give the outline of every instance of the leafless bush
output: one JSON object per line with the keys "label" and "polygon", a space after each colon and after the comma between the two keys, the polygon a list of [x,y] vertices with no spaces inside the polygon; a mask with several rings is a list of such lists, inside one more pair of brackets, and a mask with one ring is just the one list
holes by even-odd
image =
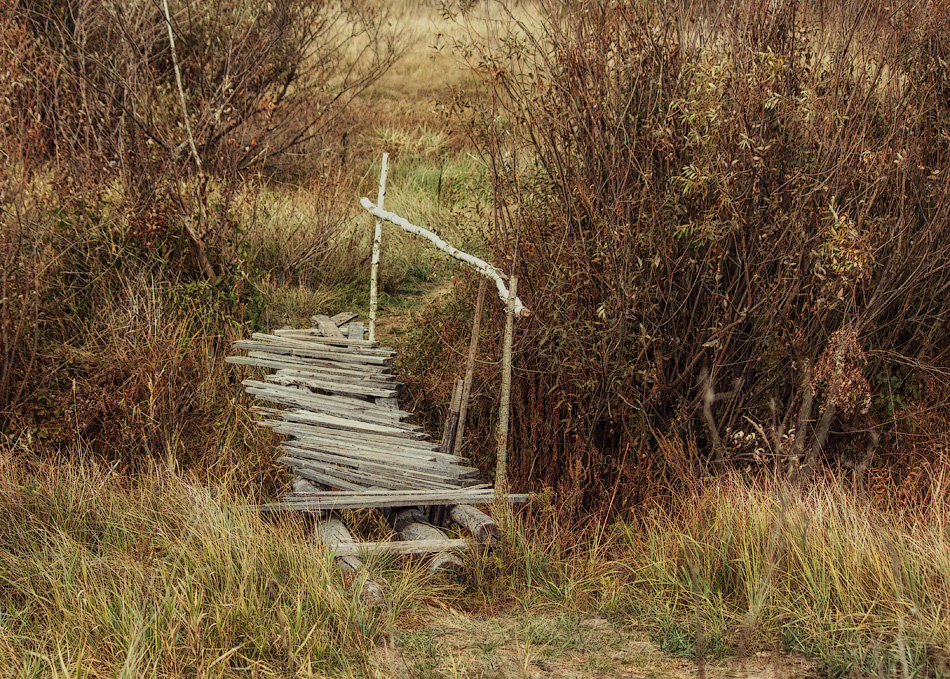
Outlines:
{"label": "leafless bush", "polygon": [[[520,326],[514,424],[512,481],[575,492],[588,506],[609,500],[620,486],[616,504],[644,497],[671,480],[679,461],[664,459],[670,440],[684,440],[691,474],[701,474],[718,462],[786,472],[816,461],[828,452],[827,437],[863,448],[862,433],[894,418],[893,376],[936,377],[947,363],[950,275],[950,80],[950,10],[945,3],[802,3],[747,0],[709,5],[681,0],[642,4],[578,0],[566,3],[543,2],[540,27],[511,23],[503,35],[467,44],[467,53],[493,91],[489,102],[476,105],[473,128],[495,171],[498,255],[516,261],[534,317]],[[756,446],[730,446],[734,432],[755,431]]]}
{"label": "leafless bush", "polygon": [[91,184],[117,181],[122,188],[133,235],[150,247],[165,241],[175,255],[187,250],[174,242],[188,243],[194,264],[208,277],[215,277],[237,256],[239,236],[232,213],[232,180],[251,169],[288,165],[331,128],[350,100],[383,73],[396,57],[395,36],[383,11],[359,0],[333,2],[298,0],[268,4],[241,0],[161,2],[137,1],[48,0],[17,3],[9,19],[22,30],[51,66],[52,79],[27,83],[35,91],[33,113],[48,157],[67,169],[64,186],[87,201]]}

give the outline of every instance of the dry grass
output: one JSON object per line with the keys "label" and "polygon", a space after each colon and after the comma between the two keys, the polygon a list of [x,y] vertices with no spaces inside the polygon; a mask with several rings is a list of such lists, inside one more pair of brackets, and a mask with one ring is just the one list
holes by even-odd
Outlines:
{"label": "dry grass", "polygon": [[[650,512],[621,514],[619,523],[564,522],[564,510],[543,496],[519,514],[499,513],[505,540],[495,553],[470,555],[466,581],[448,585],[428,580],[421,565],[383,559],[370,563],[370,573],[387,584],[388,613],[365,610],[300,518],[263,519],[239,506],[276,493],[287,481],[274,465],[274,439],[254,425],[239,381],[245,372],[223,364],[234,337],[346,308],[365,312],[369,220],[354,207],[356,195],[374,196],[379,152],[392,153],[388,206],[478,252],[495,224],[487,173],[454,109],[455,91],[478,97],[475,81],[447,46],[469,32],[491,34],[493,3],[479,4],[455,23],[426,4],[408,2],[397,8],[414,39],[400,63],[353,105],[347,141],[293,183],[250,176],[228,195],[236,234],[234,274],[217,280],[196,280],[132,234],[118,183],[79,203],[40,167],[32,184],[12,181],[2,199],[5,210],[19,200],[31,222],[25,249],[2,251],[7,263],[34,252],[45,273],[37,282],[39,351],[21,401],[5,422],[0,455],[0,674],[31,677],[176,676],[492,677],[545,675],[563,665],[580,676],[691,676],[697,651],[697,631],[707,656],[781,649],[807,654],[826,676],[947,676],[950,518],[941,488],[904,515],[889,512],[831,483],[793,492],[730,478],[693,490]],[[394,334],[393,316],[426,307],[457,270],[409,239],[387,229],[384,239],[383,311]],[[426,350],[402,363],[410,377],[447,374],[461,366],[461,356],[410,331],[402,340]],[[733,676],[750,668],[784,675],[802,668],[768,657],[709,667],[712,676]],[[437,414],[445,395],[415,380],[415,402]],[[465,278],[440,315],[467,316]],[[493,392],[481,391],[472,410],[490,424]],[[356,522],[382,540],[385,527],[358,516]],[[530,22],[535,7],[529,3],[515,6],[515,16]],[[472,440],[475,456],[487,457],[485,441]],[[208,204],[220,202],[209,178]]]}
{"label": "dry grass", "polygon": [[[707,659],[740,654],[722,668],[799,671],[780,657],[783,651],[812,657],[821,676],[948,676],[950,539],[946,501],[900,517],[879,510],[833,483],[795,492],[728,479],[683,498],[675,507],[611,525],[568,526],[559,524],[556,509],[539,501],[525,514],[502,513],[504,541],[495,553],[470,555],[467,580],[451,586],[428,579],[423,567],[384,559],[370,562],[369,573],[386,583],[389,612],[367,610],[298,517],[264,518],[238,508],[248,500],[217,485],[159,468],[133,479],[90,460],[79,460],[71,467],[23,463],[23,452],[4,446],[0,469],[0,662],[15,676],[301,676],[535,676],[565,663],[580,676],[613,676],[650,670],[658,677],[680,677],[687,667],[668,660],[670,655],[697,659],[697,631],[702,630]],[[777,654],[744,661],[763,650]]]}

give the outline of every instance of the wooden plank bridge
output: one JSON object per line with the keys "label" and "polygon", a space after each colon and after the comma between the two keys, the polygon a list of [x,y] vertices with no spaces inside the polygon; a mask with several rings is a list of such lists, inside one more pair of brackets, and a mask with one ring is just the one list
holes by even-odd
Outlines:
{"label": "wooden plank bridge", "polygon": [[[258,333],[235,344],[244,354],[226,358],[229,363],[268,369],[263,379],[244,379],[245,391],[272,406],[252,408],[263,419],[258,423],[283,436],[279,461],[294,473],[293,488],[275,501],[256,508],[263,511],[303,511],[317,516],[316,534],[335,551],[337,559],[347,571],[361,568],[360,555],[381,551],[400,554],[435,553],[431,570],[457,570],[463,564],[451,553],[475,544],[492,545],[499,532],[493,521],[473,505],[494,503],[496,490],[479,479],[479,471],[459,453],[487,279],[493,281],[508,311],[501,401],[504,430],[499,429],[499,476],[503,485],[510,365],[511,329],[513,319],[530,313],[516,295],[516,279],[512,279],[510,292],[500,271],[480,259],[454,249],[435,234],[382,209],[387,161],[384,153],[377,206],[363,198],[362,206],[376,218],[371,277],[369,328],[352,313],[311,316],[312,328],[282,328],[270,334]],[[465,380],[457,380],[443,439],[434,443],[422,428],[412,422],[413,414],[400,408],[398,397],[401,385],[392,371],[393,349],[381,346],[375,336],[379,242],[383,220],[430,241],[435,247],[475,268],[482,276]],[[337,511],[369,507],[381,511],[393,526],[399,542],[355,542]],[[453,522],[472,535],[473,539],[449,539],[442,529]],[[363,598],[378,599],[378,587],[369,580],[363,586]],[[505,500],[521,503],[527,496],[504,493]]]}

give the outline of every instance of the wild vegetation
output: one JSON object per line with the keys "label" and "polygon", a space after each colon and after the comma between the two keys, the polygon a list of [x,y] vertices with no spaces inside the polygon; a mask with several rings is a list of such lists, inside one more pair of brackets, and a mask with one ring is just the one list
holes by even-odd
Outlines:
{"label": "wild vegetation", "polygon": [[576,494],[578,507],[640,501],[662,489],[728,466],[795,476],[827,463],[865,477],[881,446],[903,453],[902,472],[947,462],[942,455],[924,455],[907,426],[911,400],[945,408],[950,274],[950,105],[948,7],[939,3],[729,3],[717,7],[688,2],[637,3],[541,3],[531,25],[514,17],[487,35],[476,35],[461,46],[490,93],[467,109],[475,140],[490,163],[496,201],[493,248],[520,273],[536,314],[521,326],[515,422],[516,480]]}
{"label": "wild vegetation", "polygon": [[[428,3],[322,2],[13,0],[0,8],[0,661],[11,676],[536,676],[564,662],[586,676],[613,676],[654,661],[657,676],[680,676],[668,656],[690,657],[704,671],[729,676],[766,650],[765,668],[785,673],[781,653],[800,653],[820,676],[950,676],[947,376],[950,269],[950,7],[944,2],[630,2]],[[522,510],[495,509],[504,537],[497,551],[469,555],[463,582],[435,582],[419,565],[378,558],[368,569],[386,585],[387,610],[367,610],[301,518],[264,519],[239,508],[283,489],[272,438],[253,424],[240,370],[223,363],[233,339],[320,313],[365,309],[369,224],[355,200],[371,193],[382,149],[394,157],[386,206],[519,274],[521,293],[535,314],[517,324],[511,482],[540,494]],[[405,237],[388,231],[384,239],[382,335],[398,347],[410,405],[437,436],[454,377],[462,371],[476,286],[472,278]],[[491,478],[502,312],[494,299],[487,306],[465,448]],[[352,517],[368,535],[384,538],[389,527],[369,514]],[[446,631],[449,619],[470,621],[462,643]]]}

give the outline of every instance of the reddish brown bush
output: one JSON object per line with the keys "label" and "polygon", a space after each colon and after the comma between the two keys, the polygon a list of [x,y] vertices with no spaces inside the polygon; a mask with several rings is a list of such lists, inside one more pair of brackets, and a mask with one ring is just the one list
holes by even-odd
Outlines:
{"label": "reddish brown bush", "polygon": [[305,0],[265,3],[237,0],[154,2],[44,0],[10,3],[4,15],[6,29],[19,35],[39,56],[33,61],[46,67],[27,74],[22,85],[29,101],[21,102],[15,114],[31,118],[40,156],[60,168],[63,191],[81,206],[96,202],[94,190],[105,185],[120,189],[131,235],[148,247],[164,246],[163,257],[185,262],[209,279],[221,275],[240,255],[240,233],[232,215],[233,181],[249,170],[288,169],[299,154],[313,150],[312,142],[331,131],[348,102],[389,68],[396,55],[395,36],[384,11],[357,0],[336,3]]}
{"label": "reddish brown bush", "polygon": [[737,1],[718,6],[685,1],[634,3],[579,0],[565,3],[543,2],[540,26],[509,25],[506,33],[467,47],[492,91],[490,101],[478,108],[474,129],[495,171],[497,250],[522,276],[524,296],[537,314],[518,327],[512,479],[521,487],[554,486],[590,506],[641,500],[680,475],[700,474],[722,463],[790,472],[834,452],[841,461],[865,454],[874,430],[899,417],[899,394],[947,364],[950,263],[950,12],[945,3],[820,3]]}

